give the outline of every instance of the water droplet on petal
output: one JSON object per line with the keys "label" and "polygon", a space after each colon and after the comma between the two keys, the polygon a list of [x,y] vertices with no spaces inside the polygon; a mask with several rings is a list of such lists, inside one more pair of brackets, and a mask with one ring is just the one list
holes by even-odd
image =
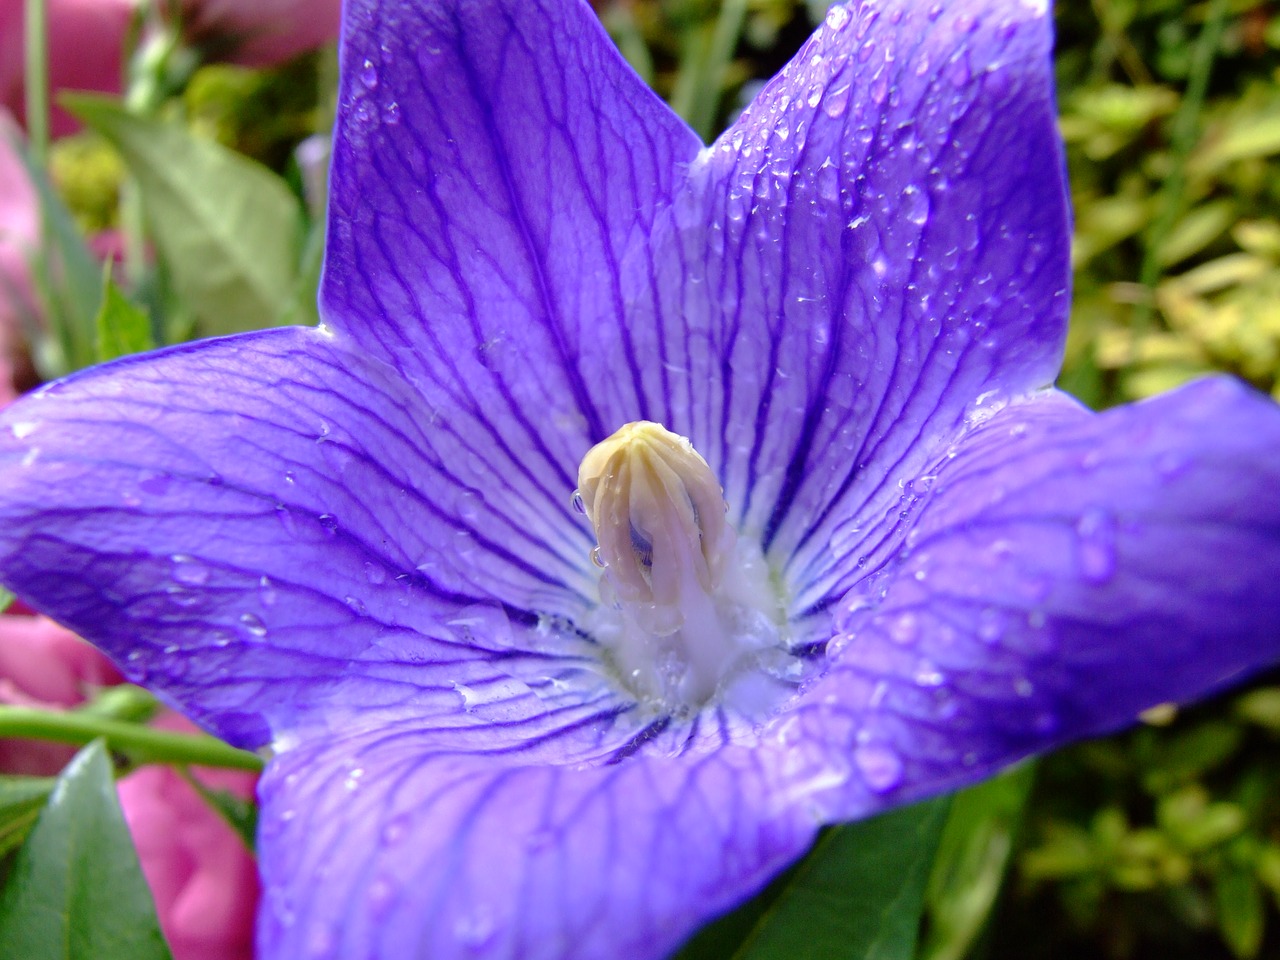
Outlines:
{"label": "water droplet on petal", "polygon": [[1059,725],[1057,715],[1050,711],[1043,711],[1034,718],[1032,725],[1036,732],[1042,735],[1049,735],[1057,732]]}
{"label": "water droplet on petal", "polygon": [[919,632],[919,623],[917,615],[912,612],[907,612],[898,616],[889,627],[890,636],[896,642],[902,644],[910,644],[918,638]]}
{"label": "water droplet on petal", "polygon": [[244,613],[239,617],[239,621],[245,632],[254,638],[260,638],[266,635],[267,629],[260,617],[252,613]]}
{"label": "water droplet on petal", "polygon": [[933,688],[943,686],[946,677],[931,663],[923,661],[915,675],[914,680],[919,686]]}
{"label": "water droplet on petal", "polygon": [[980,639],[987,643],[997,643],[1003,635],[1003,629],[1002,619],[999,611],[993,608],[984,608],[979,614],[977,632]]}
{"label": "water droplet on petal", "polygon": [[525,842],[525,847],[530,853],[534,853],[551,848],[558,842],[559,835],[556,830],[546,829],[539,829],[528,835]]}
{"label": "water droplet on petal", "polygon": [[140,684],[145,683],[148,676],[148,669],[142,652],[138,650],[133,650],[126,657],[122,672],[129,681]]}
{"label": "water droplet on petal", "polygon": [[850,96],[850,84],[846,83],[829,89],[822,103],[822,109],[827,116],[836,119],[842,116],[846,111]]}
{"label": "water droplet on petal", "polygon": [[377,87],[379,80],[376,67],[371,60],[365,58],[359,72],[359,78],[362,85],[367,89],[371,90]]}
{"label": "water droplet on petal", "polygon": [[902,195],[903,207],[903,215],[911,222],[918,225],[926,224],[929,216],[930,204],[928,194],[916,185],[908,185],[903,191]]}
{"label": "water droplet on petal", "polygon": [[394,845],[403,840],[408,831],[410,819],[406,813],[390,819],[384,827],[381,834],[381,840],[384,845]]}
{"label": "water droplet on petal", "polygon": [[887,98],[889,90],[889,84],[888,71],[881,68],[874,77],[869,89],[869,94],[872,100],[878,104],[883,104]]}
{"label": "water droplet on petal", "polygon": [[851,15],[847,7],[840,5],[835,5],[829,10],[826,16],[826,25],[833,31],[841,31],[846,27],[850,20]]}
{"label": "water droplet on petal", "polygon": [[1082,576],[1089,582],[1097,584],[1104,583],[1112,577],[1115,571],[1115,525],[1111,517],[1104,511],[1092,509],[1082,515],[1076,526],[1078,541],[1078,562]]}
{"label": "water droplet on petal", "polygon": [[873,791],[881,793],[891,790],[900,784],[902,780],[904,767],[902,760],[892,749],[882,744],[863,744],[854,749],[854,761],[865,782]]}
{"label": "water droplet on petal", "polygon": [[370,884],[366,893],[366,900],[372,915],[376,918],[381,916],[391,904],[395,894],[395,889],[392,883],[384,877],[377,877]]}
{"label": "water droplet on petal", "polygon": [[163,496],[172,484],[172,477],[163,473],[148,472],[139,480],[138,487],[143,492],[155,496]]}
{"label": "water droplet on petal", "polygon": [[492,939],[496,931],[496,925],[491,911],[481,904],[457,917],[454,924],[454,933],[460,943],[471,949],[482,947]]}
{"label": "water droplet on petal", "polygon": [[818,191],[821,198],[827,201],[836,201],[840,194],[839,172],[835,164],[825,163],[819,169],[816,176]]}
{"label": "water droplet on petal", "polygon": [[262,604],[266,607],[270,607],[274,606],[278,599],[278,594],[271,580],[264,574],[259,581],[259,593]]}
{"label": "water droplet on petal", "polygon": [[[972,73],[967,56],[964,52],[956,54],[948,65],[946,71],[947,78],[955,87],[960,88],[970,83],[972,79]],[[967,101],[962,100],[958,103],[967,105]]]}
{"label": "water droplet on petal", "polygon": [[308,954],[314,960],[323,960],[332,956],[336,946],[336,940],[332,931],[327,925],[315,924],[308,939]]}
{"label": "water droplet on petal", "polygon": [[177,582],[190,585],[201,585],[207,582],[210,572],[208,567],[193,557],[186,555],[176,554],[170,557],[172,565],[172,577]]}
{"label": "water droplet on petal", "polygon": [[1177,451],[1168,451],[1159,455],[1155,461],[1155,467],[1161,478],[1167,481],[1175,478],[1185,471],[1192,463],[1192,459],[1185,454]]}

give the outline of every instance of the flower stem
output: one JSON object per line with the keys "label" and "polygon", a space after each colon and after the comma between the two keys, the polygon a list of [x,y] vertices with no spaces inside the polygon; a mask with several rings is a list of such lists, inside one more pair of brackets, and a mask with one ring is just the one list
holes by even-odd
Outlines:
{"label": "flower stem", "polygon": [[747,12],[748,0],[723,0],[716,23],[692,27],[685,33],[679,71],[671,98],[671,106],[705,141],[718,131],[714,129],[723,95],[725,75],[739,41]]}
{"label": "flower stem", "polygon": [[1183,211],[1187,161],[1198,139],[1200,119],[1214,62],[1224,29],[1227,6],[1226,0],[1211,0],[1204,26],[1192,49],[1186,88],[1179,108],[1173,119],[1170,142],[1171,168],[1158,193],[1156,214],[1147,233],[1139,281],[1148,294],[1137,307],[1133,327],[1133,350],[1136,358],[1139,341],[1146,332],[1153,317],[1156,291],[1164,266],[1160,259],[1160,243],[1170,235]]}
{"label": "flower stem", "polygon": [[264,762],[257,754],[237,749],[211,736],[174,733],[85,713],[73,713],[0,705],[0,737],[40,739],[82,745],[102,737],[111,750],[124,754],[137,763],[165,763],[252,770],[260,770]]}
{"label": "flower stem", "polygon": [[31,152],[37,165],[43,168],[46,162],[49,142],[49,114],[48,21],[47,0],[25,0],[25,100],[27,133]]}

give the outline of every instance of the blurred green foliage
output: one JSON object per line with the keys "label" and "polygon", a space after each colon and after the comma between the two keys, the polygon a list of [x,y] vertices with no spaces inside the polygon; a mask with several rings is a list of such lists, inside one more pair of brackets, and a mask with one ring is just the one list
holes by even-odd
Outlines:
{"label": "blurred green foliage", "polygon": [[[1062,385],[1096,408],[1150,395],[1210,371],[1229,371],[1280,398],[1280,6],[1259,0],[1095,0],[1057,4],[1060,113],[1076,215],[1074,308]],[[930,919],[921,956],[1062,960],[1079,957],[1208,960],[1280,956],[1280,688],[1274,679],[1181,716],[1157,715],[1136,731],[1069,750],[1043,762],[1025,808],[1029,769],[985,788],[973,801],[958,800],[928,894]],[[626,57],[704,136],[712,136],[793,53],[827,9],[822,0],[602,0],[595,6]],[[227,67],[200,68],[159,110],[162,116],[283,172],[301,198],[293,149],[308,133],[325,128],[332,108],[333,59],[321,55],[266,73]],[[51,161],[54,179],[83,229],[92,232],[129,224],[129,202],[121,203],[124,166],[102,139],[90,133],[58,143]]]}
{"label": "blurred green foliage", "polygon": [[[1228,370],[1280,398],[1280,8],[1257,0],[1187,3],[1168,0],[1095,0],[1059,6],[1057,65],[1061,114],[1076,215],[1072,327],[1062,384],[1096,407],[1151,395],[1205,373]],[[1050,757],[1041,765],[1006,908],[992,925],[988,956],[1046,960],[1079,956],[1202,960],[1280,956],[1280,762],[1280,687],[1261,685],[1173,720]]]}
{"label": "blurred green foliage", "polygon": [[[1226,369],[1275,394],[1280,363],[1280,182],[1275,158],[1280,151],[1280,17],[1270,3],[1219,0],[1191,5],[1169,0],[1099,0],[1063,7],[1059,16],[1058,79],[1077,227],[1074,249],[1076,284],[1066,385],[1097,406],[1153,394],[1207,372]],[[1206,81],[1204,97],[1188,97],[1200,67]]]}

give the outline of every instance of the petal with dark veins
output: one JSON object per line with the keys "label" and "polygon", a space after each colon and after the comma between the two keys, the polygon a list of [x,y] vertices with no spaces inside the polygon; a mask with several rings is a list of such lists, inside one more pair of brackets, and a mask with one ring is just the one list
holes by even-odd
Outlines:
{"label": "petal with dark veins", "polygon": [[[503,453],[457,432],[447,412],[434,409],[390,366],[355,352],[346,338],[322,329],[283,329],[187,346],[86,371],[11,405],[0,418],[0,552],[6,585],[107,651],[126,672],[231,741],[251,747],[310,723],[342,726],[348,716],[409,709],[425,716],[457,711],[456,685],[480,688],[520,675],[533,684],[578,674],[590,643],[572,630],[572,620],[595,601],[585,534],[544,514],[505,482],[515,471]],[[466,458],[454,455],[459,444],[478,444]]]}
{"label": "petal with dark veins", "polygon": [[806,692],[796,714],[804,743],[825,744],[833,763],[851,768],[851,783],[830,794],[830,816],[846,818],[974,781],[1019,758],[1127,725],[1145,709],[1167,701],[1186,703],[1234,683],[1280,658],[1276,613],[1280,608],[1280,458],[1280,410],[1268,399],[1228,379],[1204,380],[1155,399],[1094,415],[1055,391],[1008,407],[966,435],[939,464],[899,556],[865,576],[836,606],[837,630],[827,674]]}
{"label": "petal with dark veins", "polygon": [[525,764],[502,756],[434,753],[410,723],[297,748],[277,758],[261,785],[263,808],[259,849],[266,887],[258,948],[267,960],[307,956],[378,960],[406,957],[612,960],[617,957],[659,960],[708,919],[759,889],[774,871],[806,849],[818,826],[799,803],[781,803],[773,778],[780,753],[733,747],[675,758],[638,755],[619,763],[600,765]]}
{"label": "petal with dark veins", "polygon": [[899,479],[914,476],[977,410],[1049,384],[1058,373],[1066,323],[1070,236],[1064,164],[1057,132],[1050,57],[1051,23],[1045,5],[970,0],[947,3],[866,2],[835,6],[813,38],[694,166],[653,248],[655,297],[646,299],[648,277],[635,265],[636,326],[651,328],[662,360],[645,369],[650,392],[666,398],[661,414],[670,429],[689,437],[723,479],[731,514],[784,571],[800,612],[828,597],[833,579],[863,553],[870,522],[901,494]]}

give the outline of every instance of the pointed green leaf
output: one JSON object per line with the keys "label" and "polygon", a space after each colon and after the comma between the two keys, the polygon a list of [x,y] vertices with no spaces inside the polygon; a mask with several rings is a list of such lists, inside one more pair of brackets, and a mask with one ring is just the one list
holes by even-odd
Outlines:
{"label": "pointed green leaf", "polygon": [[227,790],[215,789],[206,785],[187,768],[178,768],[178,773],[223,820],[235,831],[250,853],[255,853],[258,813],[258,807],[254,800],[243,798]]}
{"label": "pointed green leaf", "polygon": [[1252,875],[1241,870],[1229,869],[1217,876],[1215,885],[1219,930],[1234,955],[1245,960],[1258,956],[1265,932],[1266,912],[1262,888]]}
{"label": "pointed green leaf", "polygon": [[95,741],[77,754],[60,777],[26,844],[21,848],[0,897],[0,942],[6,955],[31,960],[172,960],[161,933],[153,904],[117,800],[110,764],[102,741]]}
{"label": "pointed green leaf", "polygon": [[54,786],[54,778],[10,776],[0,776],[0,858],[23,843]]}
{"label": "pointed green leaf", "polygon": [[24,145],[15,141],[12,145],[15,153],[20,157],[35,188],[40,204],[44,242],[32,266],[32,275],[45,312],[45,317],[51,336],[44,337],[44,342],[35,342],[35,360],[41,375],[49,379],[95,363],[93,330],[101,294],[100,268],[84,241],[69,212],[50,183],[44,171],[34,162]]}
{"label": "pointed green leaf", "polygon": [[301,238],[301,204],[282,181],[260,164],[212,142],[196,137],[180,125],[131,115],[106,97],[64,97],[66,105],[119,149],[141,193],[151,238],[170,273],[177,298],[197,315],[201,335],[217,335],[278,324],[291,307],[297,279],[298,246]]}
{"label": "pointed green leaf", "polygon": [[927,894],[928,936],[919,954],[925,960],[964,960],[983,929],[1000,892],[1014,847],[1014,842],[1034,780],[1035,764],[1027,763],[955,795],[931,873]]}
{"label": "pointed green leaf", "polygon": [[282,324],[314,326],[319,322],[318,303],[318,290],[323,262],[325,227],[323,219],[311,221],[299,260],[297,280],[290,309],[282,318]]}
{"label": "pointed green leaf", "polygon": [[919,929],[926,883],[951,800],[941,797],[868,820],[825,829],[805,858],[778,878],[754,900],[703,929],[677,955],[677,960],[904,960],[912,958]]}
{"label": "pointed green leaf", "polygon": [[153,349],[155,345],[150,319],[146,311],[132,303],[114,283],[108,273],[104,278],[102,303],[96,319],[97,347],[99,361],[105,361]]}

